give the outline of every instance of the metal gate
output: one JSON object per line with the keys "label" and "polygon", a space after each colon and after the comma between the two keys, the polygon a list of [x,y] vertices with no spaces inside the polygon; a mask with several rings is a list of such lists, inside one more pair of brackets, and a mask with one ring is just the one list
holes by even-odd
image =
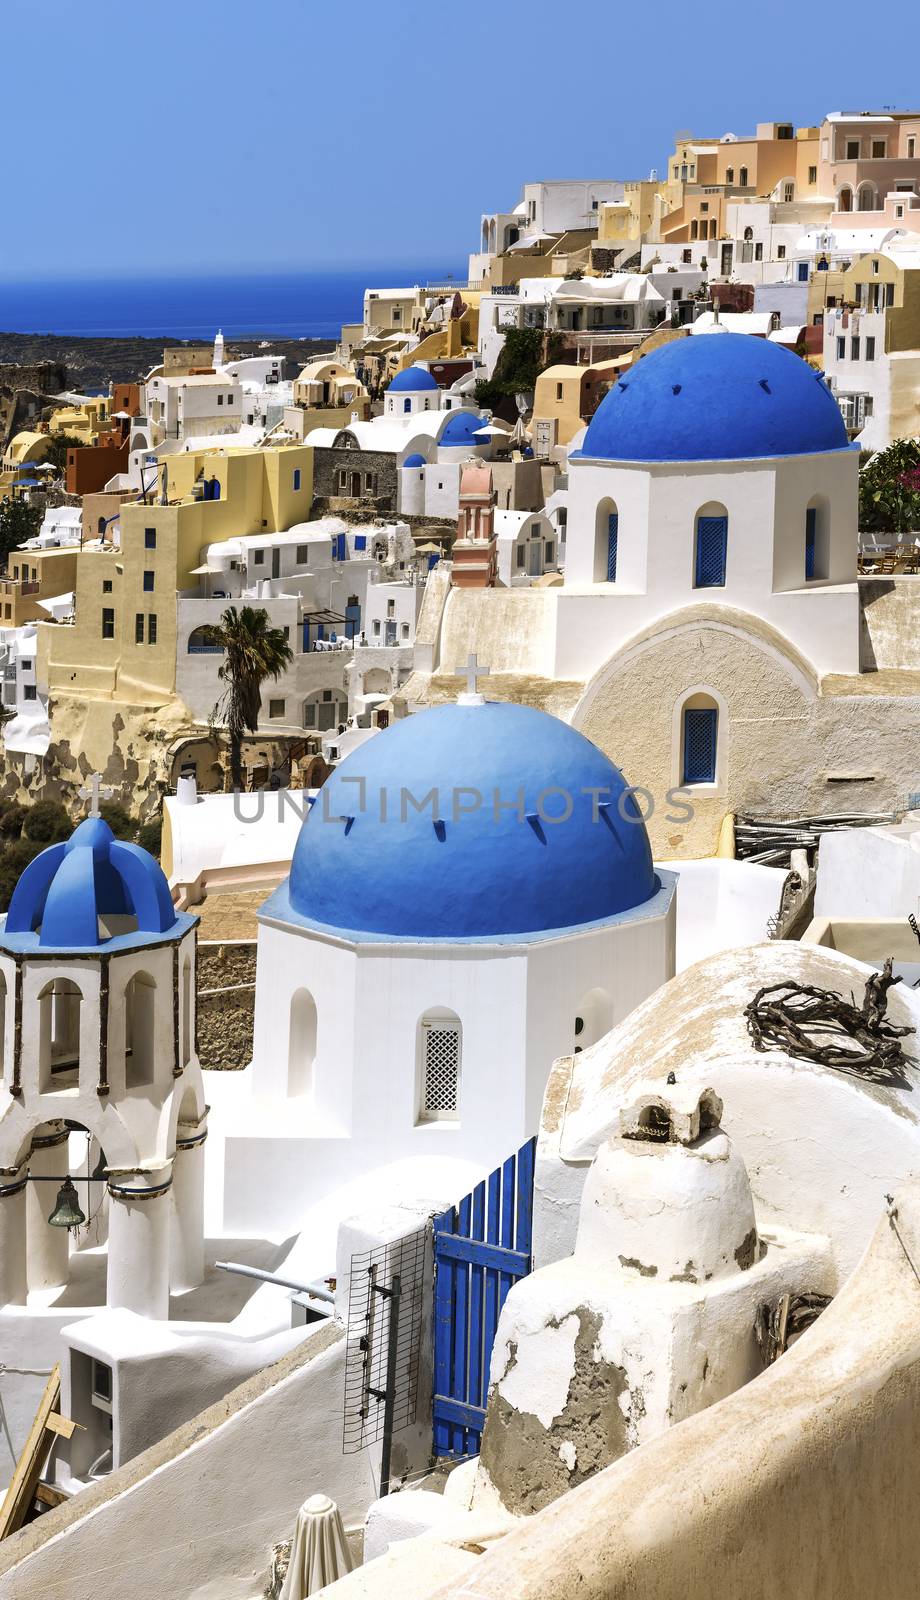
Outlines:
{"label": "metal gate", "polygon": [[463,1458],[479,1453],[492,1351],[499,1314],[512,1284],[530,1272],[533,1204],[535,1139],[529,1141],[457,1205],[434,1219],[435,1295],[433,1428],[435,1457]]}

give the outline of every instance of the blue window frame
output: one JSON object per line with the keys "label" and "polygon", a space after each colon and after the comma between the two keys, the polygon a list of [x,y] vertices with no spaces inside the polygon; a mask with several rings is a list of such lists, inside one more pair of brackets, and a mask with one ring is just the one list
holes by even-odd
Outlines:
{"label": "blue window frame", "polygon": [[807,262],[801,262],[797,264],[797,278],[799,282],[807,282],[809,277],[809,267]]}
{"label": "blue window frame", "polygon": [[403,410],[405,414],[409,414],[411,411],[411,398],[406,398],[403,403]]}
{"label": "blue window frame", "polygon": [[143,588],[144,592],[153,592],[154,588],[155,576],[153,570],[145,570],[143,574]]}
{"label": "blue window frame", "polygon": [[805,575],[807,581],[815,578],[817,520],[817,508],[808,508],[806,512],[805,539]]}
{"label": "blue window frame", "polygon": [[332,560],[344,561],[347,557],[347,545],[346,536],[343,532],[332,536]]}
{"label": "blue window frame", "polygon": [[608,582],[615,582],[617,573],[618,529],[618,512],[611,512],[608,517],[607,540],[607,563],[606,574]]}
{"label": "blue window frame", "polygon": [[356,534],[354,538],[354,547],[356,552],[361,551],[365,551],[367,547],[367,540],[366,535],[360,534]]}
{"label": "blue window frame", "polygon": [[718,727],[718,712],[716,708],[686,708],[683,715],[683,766],[682,783],[687,784],[715,783]]}
{"label": "blue window frame", "polygon": [[156,549],[156,528],[145,528],[145,549]]}
{"label": "blue window frame", "polygon": [[296,467],[293,471],[293,491],[298,492],[301,487],[301,469]]}
{"label": "blue window frame", "polygon": [[713,587],[724,586],[726,577],[728,516],[702,516],[697,518],[696,538],[695,587]]}

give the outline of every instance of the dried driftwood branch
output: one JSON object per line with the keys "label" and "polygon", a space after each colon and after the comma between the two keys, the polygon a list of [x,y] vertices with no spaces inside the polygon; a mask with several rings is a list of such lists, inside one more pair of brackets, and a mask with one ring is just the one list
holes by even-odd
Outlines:
{"label": "dried driftwood branch", "polygon": [[912,1027],[895,1025],[886,1016],[888,990],[900,980],[892,975],[892,958],[887,959],[882,970],[868,978],[861,1007],[832,991],[790,981],[761,988],[744,1011],[748,1027],[756,1050],[780,1049],[793,1056],[890,1085],[905,1082],[907,1061],[901,1040],[915,1031]]}
{"label": "dried driftwood branch", "polygon": [[805,1293],[794,1296],[787,1293],[774,1302],[761,1305],[756,1315],[754,1329],[756,1340],[765,1366],[771,1365],[788,1347],[790,1341],[813,1323],[830,1302],[830,1296],[814,1293]]}

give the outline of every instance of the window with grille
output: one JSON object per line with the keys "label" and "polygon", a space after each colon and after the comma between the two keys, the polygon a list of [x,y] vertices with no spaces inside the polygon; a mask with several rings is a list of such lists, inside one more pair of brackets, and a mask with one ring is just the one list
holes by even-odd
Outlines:
{"label": "window with grille", "polygon": [[683,775],[682,780],[684,784],[715,783],[718,728],[718,710],[714,707],[685,709],[683,721]]}
{"label": "window with grille", "polygon": [[608,515],[607,534],[607,581],[612,582],[616,581],[617,567],[618,535],[618,512],[613,512]]}
{"label": "window with grille", "polygon": [[697,521],[695,586],[700,587],[725,586],[726,577],[728,516],[700,516]]}
{"label": "window with grille", "polygon": [[807,509],[806,514],[805,549],[805,575],[807,581],[815,578],[817,530],[817,509],[812,507]]}
{"label": "window with grille", "polygon": [[461,1044],[460,1023],[451,1018],[422,1018],[421,1027],[421,1067],[420,1120],[456,1120],[459,1115],[459,1091]]}

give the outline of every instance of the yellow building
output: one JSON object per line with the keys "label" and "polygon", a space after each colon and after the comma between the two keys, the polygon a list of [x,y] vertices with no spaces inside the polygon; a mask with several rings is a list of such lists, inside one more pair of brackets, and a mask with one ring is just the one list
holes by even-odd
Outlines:
{"label": "yellow building", "polygon": [[67,402],[51,411],[47,422],[49,433],[61,433],[78,439],[85,444],[92,443],[100,433],[108,431],[110,425],[109,410],[109,400],[107,396],[90,396],[69,395],[59,397]]}
{"label": "yellow building", "polygon": [[0,626],[15,627],[34,620],[47,621],[49,612],[39,602],[73,592],[78,553],[76,546],[59,549],[33,550],[14,549],[7,558],[7,577],[0,578]]}
{"label": "yellow building", "polygon": [[142,706],[160,706],[176,694],[177,592],[196,588],[195,571],[208,544],[265,531],[284,530],[308,518],[312,501],[312,450],[302,444],[277,448],[188,452],[168,458],[168,504],[123,503],[120,514],[121,544],[113,550],[83,550],[76,565],[76,622],[48,630],[47,676],[50,693]]}

